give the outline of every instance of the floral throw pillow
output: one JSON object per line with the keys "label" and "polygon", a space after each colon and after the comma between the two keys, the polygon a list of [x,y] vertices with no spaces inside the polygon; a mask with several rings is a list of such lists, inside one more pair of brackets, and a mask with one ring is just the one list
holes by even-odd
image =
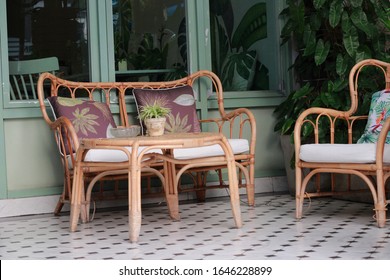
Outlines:
{"label": "floral throw pillow", "polygon": [[[369,114],[365,130],[363,134],[360,138],[357,143],[376,143],[384,122],[390,114],[390,91],[383,90],[375,93],[372,96]],[[390,135],[388,135],[386,139],[386,143],[390,143]]]}
{"label": "floral throw pillow", "polygon": [[116,125],[111,112],[107,104],[91,100],[83,100],[75,98],[69,98],[53,96],[47,98],[56,118],[63,116],[69,119],[72,123],[79,138],[102,138],[111,137],[110,129],[117,126]]}
{"label": "floral throw pillow", "polygon": [[[168,89],[133,89],[133,94],[139,115],[140,111],[140,108],[148,104],[154,104],[154,102],[170,109],[171,110],[170,114],[166,117],[165,133],[194,132],[200,132],[200,126],[196,110],[196,102],[193,90],[191,86],[184,86]],[[143,134],[145,134],[145,129],[143,123],[140,122]]]}

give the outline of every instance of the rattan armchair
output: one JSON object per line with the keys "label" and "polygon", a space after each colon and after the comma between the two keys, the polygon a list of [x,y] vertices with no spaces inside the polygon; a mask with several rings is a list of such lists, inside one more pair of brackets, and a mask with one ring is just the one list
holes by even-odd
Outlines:
{"label": "rattan armchair", "polygon": [[[120,93],[123,89],[123,84],[108,83],[78,82],[70,81],[62,79],[50,73],[46,72],[41,74],[38,80],[37,87],[38,98],[43,118],[53,132],[55,141],[58,147],[58,155],[60,156],[63,168],[64,179],[63,184],[63,191],[54,210],[54,214],[58,215],[61,211],[65,203],[69,203],[72,196],[73,171],[76,163],[76,153],[80,145],[80,139],[78,132],[83,130],[81,122],[89,122],[85,126],[86,129],[94,130],[94,128],[89,128],[91,123],[101,127],[103,121],[108,117],[112,117],[110,106],[119,100]],[[100,166],[83,170],[87,196],[84,200],[88,210],[92,198],[92,189],[96,183],[100,182],[100,190],[95,192],[92,200],[109,200],[127,197],[127,188],[121,188],[119,182],[127,178],[126,167],[127,159],[125,155],[119,151],[98,150],[94,150],[87,154],[85,161],[101,162]],[[54,107],[55,102],[47,100],[54,97],[62,97],[69,103],[64,105],[64,109],[70,105],[69,100],[79,100],[74,104],[78,104],[80,100],[88,102],[89,107],[84,110],[77,111],[76,123],[72,122],[67,116],[57,116]],[[144,175],[154,175],[158,177],[162,183],[161,187],[163,190],[163,178],[159,170],[161,163],[155,163],[148,166],[148,170],[145,169]],[[119,126],[125,127],[129,126],[128,122],[128,118],[122,106],[119,106]],[[92,114],[92,119],[87,119],[90,108],[108,108],[100,118]],[[89,220],[89,212],[82,213],[83,222]],[[108,187],[103,183],[112,182]],[[153,164],[157,167],[158,168],[151,168]],[[84,120],[82,115],[87,116]],[[81,121],[77,122],[78,117]],[[150,180],[148,185],[150,188]]]}
{"label": "rattan armchair", "polygon": [[[92,99],[97,97],[109,106],[115,105],[119,107],[119,119],[120,125],[125,127],[139,120],[129,120],[128,106],[132,106],[130,102],[133,89],[169,89],[187,86],[194,87],[205,80],[208,89],[198,93],[198,99],[206,100],[211,90],[210,85],[215,92],[218,106],[219,117],[210,119],[199,120],[200,123],[207,123],[209,131],[224,132],[231,143],[239,173],[239,186],[246,188],[249,205],[254,205],[254,175],[256,132],[256,124],[255,119],[251,111],[245,108],[241,108],[226,112],[224,106],[224,97],[221,82],[215,74],[209,71],[199,71],[184,78],[175,81],[155,82],[75,82],[62,79],[46,72],[40,76],[38,83],[38,94],[40,107],[45,121],[54,132],[64,169],[64,189],[55,211],[57,215],[65,202],[69,202],[72,190],[73,167],[75,163],[75,154],[66,151],[77,151],[79,140],[71,121],[63,117],[55,119],[51,118],[51,110],[47,104],[46,97],[51,96],[58,96],[65,93],[68,97],[77,98],[79,93],[83,98]],[[179,192],[195,191],[202,199],[207,188],[227,188],[222,175],[222,171],[226,166],[204,166],[188,169],[186,173],[191,179],[192,187],[179,187]],[[106,176],[103,164],[101,170],[87,171],[83,173],[92,184],[100,180],[110,180],[112,176]],[[202,150],[180,149],[178,157],[200,156]],[[211,170],[216,170],[219,178],[219,183],[207,184],[207,175]],[[153,170],[162,170],[162,163],[153,162]],[[245,142],[245,149],[235,149],[234,144]],[[112,179],[119,179],[124,176],[118,167],[118,174]],[[205,150],[203,152],[212,156],[215,151]],[[113,174],[113,168],[111,164],[107,174]],[[160,175],[153,172],[146,172],[147,175]],[[150,180],[147,180],[148,188],[150,188]]]}
{"label": "rattan armchair", "polygon": [[[386,222],[386,207],[388,202],[386,199],[385,184],[390,174],[390,156],[386,141],[390,126],[390,118],[384,121],[382,128],[376,143],[357,143],[353,141],[354,129],[357,123],[362,121],[367,122],[368,116],[357,116],[359,100],[362,100],[359,85],[359,77],[364,74],[363,68],[375,67],[377,75],[383,76],[383,87],[376,89],[386,94],[390,89],[390,63],[372,59],[367,59],[356,64],[351,70],[349,76],[349,84],[351,104],[349,111],[342,111],[326,108],[309,108],[301,114],[296,122],[294,134],[295,153],[296,197],[296,218],[302,218],[303,212],[303,203],[305,198],[328,196],[344,195],[353,191],[362,191],[353,187],[348,179],[343,184],[341,188],[336,186],[334,175],[332,177],[330,188],[324,189],[319,182],[319,174],[328,173],[332,174],[350,174],[360,177],[367,186],[372,196],[375,212],[374,217],[379,227],[384,227]],[[340,132],[335,128],[340,121],[345,123],[347,138],[347,143],[335,143],[335,133]],[[320,143],[319,135],[324,132],[319,130],[325,122],[329,124],[327,132],[329,137],[329,143]],[[312,143],[303,142],[303,131],[310,126],[313,132]],[[316,190],[309,193],[305,188],[312,179],[318,182]]]}

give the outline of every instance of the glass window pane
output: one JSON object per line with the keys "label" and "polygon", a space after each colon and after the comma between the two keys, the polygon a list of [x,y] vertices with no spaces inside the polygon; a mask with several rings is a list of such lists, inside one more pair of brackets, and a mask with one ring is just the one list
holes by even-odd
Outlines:
{"label": "glass window pane", "polygon": [[57,71],[57,75],[74,80],[86,81],[89,80],[89,74],[87,12],[86,0],[44,0],[40,1],[34,0],[7,0],[7,21],[8,35],[9,61],[22,61],[50,57],[54,57],[58,58],[59,64],[59,71]]}
{"label": "glass window pane", "polygon": [[210,0],[210,21],[212,54],[212,69],[222,80],[223,86],[226,91],[267,90],[277,90],[279,86],[278,81],[279,66],[278,59],[278,46],[275,46],[275,39],[268,31],[271,20],[267,20],[267,10],[274,0],[244,0]]}
{"label": "glass window pane", "polygon": [[120,81],[136,81],[141,80],[146,81],[168,80],[185,76],[187,71],[187,57],[185,15],[185,0],[113,0],[113,17],[114,35],[116,79]]}

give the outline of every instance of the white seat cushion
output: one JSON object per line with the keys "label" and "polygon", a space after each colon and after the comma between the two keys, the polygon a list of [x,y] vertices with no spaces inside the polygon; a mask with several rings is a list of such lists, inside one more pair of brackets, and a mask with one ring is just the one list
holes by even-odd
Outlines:
{"label": "white seat cushion", "polygon": [[[217,144],[213,145],[201,147],[179,149],[174,149],[174,155],[175,159],[188,159],[205,157],[216,156],[220,156],[224,154],[222,148]],[[245,153],[249,151],[249,143],[247,139],[227,139],[230,145],[234,154],[240,154]]]}
{"label": "white seat cushion", "polygon": [[[123,151],[112,149],[92,149],[87,152],[85,159],[86,162],[122,162],[127,161],[129,160],[127,156]],[[159,149],[153,149],[147,152],[151,153],[161,153],[163,152]],[[132,149],[131,147],[124,147],[131,153]],[[146,148],[144,147],[139,147],[139,153],[144,149]]]}
{"label": "white seat cushion", "polygon": [[[177,159],[188,159],[206,157],[223,155],[223,151],[221,147],[217,144],[208,146],[191,148],[179,149],[174,149],[174,157]],[[112,149],[102,150],[104,149],[92,149],[87,152],[85,159],[86,162],[120,162],[127,161],[128,159],[125,153],[121,151]],[[240,154],[245,153],[249,151],[249,144],[248,140],[244,139],[227,139],[230,145],[234,154]],[[148,152],[158,153],[162,153],[162,151],[158,149],[153,149]],[[130,153],[131,151],[131,147],[125,147]],[[138,152],[140,152],[146,147],[140,147]]]}
{"label": "white seat cushion", "polygon": [[[376,144],[306,144],[301,146],[300,153],[300,159],[306,162],[337,163],[375,163]],[[390,163],[390,150],[389,145],[385,145],[384,162]]]}

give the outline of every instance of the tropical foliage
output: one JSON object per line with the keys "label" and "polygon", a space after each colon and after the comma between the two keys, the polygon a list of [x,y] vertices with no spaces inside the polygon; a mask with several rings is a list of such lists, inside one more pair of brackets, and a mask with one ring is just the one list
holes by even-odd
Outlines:
{"label": "tropical foliage", "polygon": [[[275,111],[278,120],[274,130],[288,135],[293,131],[296,119],[302,111],[310,107],[328,107],[341,110],[347,110],[349,106],[348,75],[354,64],[366,58],[374,58],[390,62],[389,46],[390,36],[390,28],[385,23],[389,21],[389,12],[390,2],[379,0],[287,0],[287,7],[281,14],[285,21],[281,36],[283,43],[291,42],[296,53],[296,57],[291,68],[297,87]],[[365,94],[361,96],[359,114],[367,114],[370,106],[371,94],[380,89],[378,85],[384,81],[377,81],[378,75],[367,69],[359,87]],[[308,135],[312,132],[308,128],[303,135]],[[336,139],[341,143],[344,139]],[[326,137],[326,134],[319,137]]]}

